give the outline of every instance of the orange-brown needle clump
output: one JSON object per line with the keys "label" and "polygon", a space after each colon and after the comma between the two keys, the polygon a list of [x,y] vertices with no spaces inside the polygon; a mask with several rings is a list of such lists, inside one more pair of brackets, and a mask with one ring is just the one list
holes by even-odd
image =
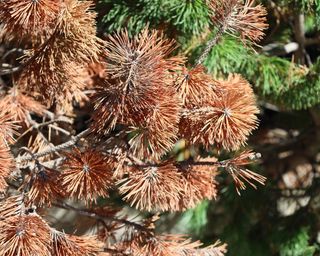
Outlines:
{"label": "orange-brown needle clump", "polygon": [[99,242],[95,236],[81,236],[83,237],[72,235],[66,234],[53,229],[50,230],[51,238],[51,255],[58,256],[72,256],[76,255],[91,256],[98,255],[98,253],[103,251],[103,243]]}
{"label": "orange-brown needle clump", "polygon": [[92,1],[86,1],[68,0],[61,3],[61,9],[58,16],[54,31],[46,38],[45,42],[29,54],[29,56],[24,61],[25,68],[24,68],[19,81],[19,85],[29,89],[31,88],[42,95],[45,99],[55,100],[55,98],[61,95],[66,86],[77,82],[73,75],[78,72],[77,67],[84,65],[91,61],[99,59],[99,55],[103,48],[103,41],[96,36],[95,15],[91,10]]}
{"label": "orange-brown needle clump", "polygon": [[0,255],[11,256],[19,256],[50,255],[49,248],[50,243],[50,239],[49,226],[45,223],[43,219],[39,217],[36,213],[22,213],[22,214],[12,217],[8,219],[1,223],[0,232]]}
{"label": "orange-brown needle clump", "polygon": [[214,25],[222,27],[224,31],[226,31],[233,35],[240,34],[240,39],[245,42],[245,40],[249,40],[255,42],[259,41],[263,38],[264,34],[264,30],[268,28],[266,21],[266,17],[267,11],[262,5],[258,5],[254,6],[255,0],[211,0],[208,5],[212,11],[211,19]]}
{"label": "orange-brown needle clump", "polygon": [[0,19],[4,26],[3,28],[5,32],[6,37],[14,37],[15,40],[28,39],[32,39],[37,41],[41,39],[41,37],[51,32],[60,10],[61,0],[38,0],[34,1],[28,0],[5,0],[0,2]]}
{"label": "orange-brown needle clump", "polygon": [[204,66],[199,65],[194,68],[190,70],[184,69],[183,73],[184,77],[179,81],[176,82],[176,88],[184,106],[188,107],[201,106],[212,97],[215,98],[216,96],[214,92],[215,84],[211,76],[206,74]]}
{"label": "orange-brown needle clump", "polygon": [[0,99],[0,109],[9,113],[13,121],[18,121],[16,122],[27,124],[25,125],[30,126],[30,114],[34,113],[39,116],[43,116],[46,109],[45,106],[40,103],[31,97],[26,95],[21,92],[16,88],[13,88],[5,97]]}
{"label": "orange-brown needle clump", "polygon": [[[18,135],[18,132],[16,131],[18,128],[18,127],[14,121],[14,113],[8,113],[7,109],[5,108],[0,108],[0,138],[4,139],[5,141],[9,143],[13,143],[14,141],[14,135]],[[0,106],[1,104],[1,98],[0,100]]]}
{"label": "orange-brown needle clump", "polygon": [[158,159],[172,148],[177,139],[180,107],[179,101],[174,90],[167,88],[169,89],[160,91],[157,97],[158,103],[152,108],[150,108],[148,112],[137,113],[136,118],[136,125],[129,126],[129,132],[132,132],[133,136],[129,141],[130,147],[134,155],[141,159],[150,158]]}
{"label": "orange-brown needle clump", "polygon": [[187,138],[193,142],[203,143],[207,147],[214,144],[218,147],[228,150],[237,150],[245,143],[252,130],[256,128],[258,120],[256,115],[259,113],[253,91],[249,83],[240,76],[238,75],[229,76],[227,81],[217,81],[217,86],[219,90],[218,97],[217,99],[210,102],[205,107],[188,110],[184,115],[184,124],[193,128],[194,129],[183,129],[189,132],[189,133],[184,132]]}
{"label": "orange-brown needle clump", "polygon": [[212,105],[213,109],[212,113],[207,113],[207,119],[202,130],[206,137],[208,134],[208,141],[213,141],[219,146],[228,150],[236,150],[245,143],[252,130],[257,128],[258,119],[256,115],[259,113],[259,109],[257,108],[256,101],[253,91],[249,83],[244,79],[238,75],[230,76],[227,81],[221,81],[220,85],[222,88],[221,97]]}
{"label": "orange-brown needle clump", "polygon": [[219,241],[212,245],[212,246],[201,248],[202,243],[198,241],[193,242],[192,243],[190,239],[186,239],[184,235],[158,235],[150,237],[145,237],[145,239],[141,239],[134,241],[131,246],[132,251],[134,255],[147,256],[151,255],[158,256],[166,256],[189,255],[197,255],[220,256],[224,256],[226,252],[226,244],[220,244]]}
{"label": "orange-brown needle clump", "polygon": [[0,138],[0,192],[3,193],[7,187],[7,184],[5,178],[7,178],[9,176],[11,172],[14,167],[14,160],[7,145],[5,143],[3,139],[4,138]]}
{"label": "orange-brown needle clump", "polygon": [[239,155],[231,159],[224,162],[223,166],[231,175],[235,183],[236,187],[237,193],[240,194],[240,190],[242,190],[246,189],[246,185],[245,182],[246,182],[254,188],[256,189],[256,185],[252,182],[254,181],[259,183],[263,185],[265,184],[266,178],[263,176],[247,169],[245,166],[251,163],[252,163],[260,157],[260,154],[257,154],[251,151],[244,151]]}
{"label": "orange-brown needle clump", "polygon": [[23,206],[23,199],[24,199],[22,195],[18,195],[16,196],[11,196],[2,201],[0,205],[0,221],[5,221],[11,217],[19,215],[21,213]]}
{"label": "orange-brown needle clump", "polygon": [[114,164],[112,160],[107,158],[99,152],[94,150],[87,150],[83,152],[75,148],[71,153],[66,153],[66,159],[62,166],[63,171],[60,176],[61,185],[66,195],[80,200],[84,200],[87,202],[95,201],[100,196],[105,198],[108,194],[108,189],[112,187],[113,183],[113,170]]}
{"label": "orange-brown needle clump", "polygon": [[139,35],[131,39],[129,37],[126,31],[114,36],[110,36],[108,41],[106,54],[107,58],[107,67],[106,72],[109,77],[116,80],[119,92],[122,91],[122,95],[135,96],[139,96],[138,94],[153,89],[155,85],[162,85],[166,80],[166,68],[170,67],[167,58],[169,54],[173,49],[173,42],[163,38],[163,35],[156,31],[148,31],[148,29],[144,29]]}
{"label": "orange-brown needle clump", "polygon": [[120,194],[124,195],[124,199],[130,203],[130,205],[135,207],[140,210],[153,211],[151,210],[160,211],[171,211],[176,209],[179,202],[180,197],[183,184],[182,183],[182,175],[178,172],[176,167],[171,163],[166,163],[165,165],[157,167],[150,167],[138,169],[139,168],[133,168],[128,178],[119,181],[120,186],[119,188]]}
{"label": "orange-brown needle clump", "polygon": [[30,178],[26,179],[26,182],[31,184],[30,190],[27,195],[29,200],[35,204],[40,206],[47,205],[51,205],[52,201],[62,196],[63,193],[58,182],[59,172],[39,164],[35,166]]}
{"label": "orange-brown needle clump", "polygon": [[168,70],[172,68],[174,62],[168,58],[168,54],[172,51],[174,42],[164,39],[163,35],[156,31],[149,31],[145,28],[141,33],[133,38],[129,38],[128,33],[124,31],[114,36],[110,36],[107,42],[106,59],[106,74],[108,78],[106,83],[102,85],[97,94],[95,100],[95,110],[93,117],[92,130],[102,133],[107,132],[114,128],[116,123],[127,125],[134,125],[133,121],[137,113],[143,113],[149,109],[155,108],[159,102],[157,98],[166,88],[170,82],[173,82],[173,76],[170,76]]}
{"label": "orange-brown needle clump", "polygon": [[59,15],[59,17],[56,31],[58,32],[55,37],[58,49],[57,50],[60,58],[64,59],[68,58],[70,61],[82,64],[86,64],[91,60],[99,60],[99,53],[101,52],[103,45],[103,41],[96,36],[96,13],[92,10],[93,2],[91,1],[65,0],[67,1],[63,1],[62,10]]}
{"label": "orange-brown needle clump", "polygon": [[84,92],[85,89],[90,82],[91,78],[87,69],[74,63],[72,69],[68,71],[69,73],[69,79],[65,81],[65,85],[62,89],[62,92],[56,96],[56,104],[57,112],[66,115],[70,116],[74,115],[73,110],[75,103],[78,105],[83,106],[89,99]]}
{"label": "orange-brown needle clump", "polygon": [[217,182],[214,180],[218,172],[217,167],[213,163],[217,160],[212,161],[212,165],[201,165],[201,162],[210,160],[206,159],[202,159],[197,161],[198,165],[185,163],[177,165],[177,167],[182,174],[184,178],[184,185],[183,194],[180,201],[179,210],[183,210],[193,208],[202,201],[206,199],[211,200],[215,198],[217,194]]}
{"label": "orange-brown needle clump", "polygon": [[183,241],[182,240],[180,236],[176,235],[162,235],[160,236],[154,236],[150,238],[148,236],[145,240],[141,239],[139,240],[141,241],[134,241],[131,246],[134,255],[138,255],[145,256],[149,255],[166,256],[171,256],[180,255],[175,251],[177,250],[179,246],[179,242]]}
{"label": "orange-brown needle clump", "polygon": [[198,247],[202,245],[201,244],[200,242],[196,242],[192,243],[190,241],[186,240],[185,243],[188,243],[189,241],[188,247],[185,249],[182,245],[182,248],[177,250],[177,252],[182,254],[183,255],[199,255],[218,256],[224,256],[227,252],[227,244],[222,244],[219,240],[217,241],[213,244],[209,246],[200,248]]}

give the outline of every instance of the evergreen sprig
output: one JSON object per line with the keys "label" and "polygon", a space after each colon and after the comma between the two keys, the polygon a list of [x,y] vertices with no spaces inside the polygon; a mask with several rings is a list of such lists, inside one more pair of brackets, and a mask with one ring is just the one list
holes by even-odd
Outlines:
{"label": "evergreen sprig", "polygon": [[209,11],[207,6],[203,0],[186,0],[182,1],[176,0],[136,0],[130,1],[120,0],[116,1],[106,0],[101,0],[100,3],[105,4],[107,9],[109,10],[102,20],[105,24],[106,32],[110,33],[115,31],[119,31],[121,28],[126,27],[130,35],[137,34],[148,24],[152,27],[161,28],[176,34],[182,34],[185,36],[189,34],[200,34],[205,28],[209,26]]}

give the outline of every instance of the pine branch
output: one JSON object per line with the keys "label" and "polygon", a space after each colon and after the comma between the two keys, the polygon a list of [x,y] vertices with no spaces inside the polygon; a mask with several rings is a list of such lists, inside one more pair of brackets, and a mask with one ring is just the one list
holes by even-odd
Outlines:
{"label": "pine branch", "polygon": [[95,219],[99,221],[103,221],[106,219],[110,221],[117,222],[124,225],[133,227],[137,230],[144,232],[150,233],[150,230],[143,226],[135,222],[130,221],[126,219],[121,219],[114,217],[101,216],[98,214],[85,209],[80,209],[70,205],[64,202],[56,202],[58,203],[53,203],[53,206],[60,208],[61,208],[74,211],[83,216],[84,216]]}
{"label": "pine branch", "polygon": [[19,66],[15,67],[7,68],[9,69],[0,70],[0,76],[16,73],[23,70],[26,67],[30,64],[41,54],[42,54],[46,47],[54,40],[56,36],[59,31],[58,30],[59,27],[57,25],[51,36],[37,49],[36,50],[33,55]]}
{"label": "pine branch", "polygon": [[88,128],[77,135],[71,138],[72,139],[68,141],[59,145],[53,147],[40,152],[34,154],[29,156],[26,156],[18,158],[16,162],[19,164],[24,162],[31,161],[34,159],[36,159],[50,154],[64,150],[73,146],[82,138],[86,136],[90,133],[90,130]]}
{"label": "pine branch", "polygon": [[195,64],[196,62],[195,66],[200,65],[202,64],[210,52],[212,48],[216,45],[224,33],[226,28],[224,22],[224,24],[219,26],[217,31],[215,35],[212,39],[208,41],[204,50],[200,56],[196,61]]}

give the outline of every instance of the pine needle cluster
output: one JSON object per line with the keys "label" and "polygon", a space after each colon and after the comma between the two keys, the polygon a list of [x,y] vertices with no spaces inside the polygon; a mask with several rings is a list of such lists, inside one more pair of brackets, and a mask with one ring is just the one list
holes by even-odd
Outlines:
{"label": "pine needle cluster", "polygon": [[[245,43],[249,41],[256,43],[263,38],[263,30],[267,27],[264,8],[250,0],[210,1],[205,6],[198,1],[187,2],[185,10],[204,11],[218,31],[215,37],[210,41],[194,66],[190,64],[185,56],[175,56],[177,44],[173,39],[169,39],[160,31],[145,27],[134,37],[126,29],[102,38],[97,35],[92,1],[67,0],[63,1],[39,0],[5,0],[0,2],[0,25],[3,44],[8,52],[2,58],[0,73],[4,78],[0,99],[0,191],[3,195],[0,211],[0,254],[7,256],[31,256],[40,255],[57,256],[80,255],[90,256],[117,255],[154,255],[158,256],[179,255],[204,255],[221,256],[226,253],[226,244],[217,242],[205,248],[200,241],[192,241],[184,235],[156,233],[155,225],[157,213],[183,211],[196,207],[202,200],[214,200],[218,195],[218,182],[215,178],[222,172],[230,173],[239,194],[248,184],[255,188],[257,183],[264,184],[266,178],[247,169],[247,165],[258,159],[259,155],[243,149],[252,131],[257,128],[259,111],[253,90],[249,82],[237,74],[230,74],[227,80],[210,76],[202,63],[210,51],[218,42],[221,35],[226,32],[238,37]],[[93,234],[66,233],[51,223],[47,215],[53,207],[71,211],[91,219]],[[210,157],[198,154],[178,162],[173,149],[178,142],[184,142],[187,147],[203,148],[209,153]],[[141,212],[150,212],[154,217],[134,222],[121,213],[127,204]],[[237,151],[235,157],[225,160],[218,160],[220,151]],[[117,199],[123,203],[119,210],[111,202]],[[23,48],[18,51],[11,45],[18,45]],[[200,22],[196,26],[203,27],[207,25]],[[177,11],[174,6],[169,6],[172,11]],[[173,16],[177,23],[181,18]]]}

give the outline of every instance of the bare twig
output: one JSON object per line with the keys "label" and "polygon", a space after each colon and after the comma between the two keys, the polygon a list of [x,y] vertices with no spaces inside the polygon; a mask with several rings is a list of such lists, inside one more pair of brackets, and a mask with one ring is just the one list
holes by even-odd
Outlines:
{"label": "bare twig", "polygon": [[90,131],[91,130],[87,129],[77,135],[73,137],[68,141],[59,145],[53,147],[34,154],[33,157],[29,156],[25,156],[23,157],[17,158],[17,161],[16,161],[18,164],[23,162],[32,161],[35,157],[36,159],[56,152],[58,152],[64,150],[73,146],[83,137],[84,137],[90,133]]}
{"label": "bare twig", "polygon": [[4,54],[1,59],[1,61],[4,61],[7,57],[13,53],[17,52],[18,53],[24,54],[27,52],[23,49],[19,48],[13,48],[11,49]]}
{"label": "bare twig", "polygon": [[21,65],[21,66],[9,68],[7,69],[0,70],[0,76],[6,75],[10,74],[15,73],[22,70],[23,69],[23,65]]}
{"label": "bare twig", "polygon": [[70,136],[70,132],[58,126],[53,124],[49,124],[48,127],[57,131],[58,132],[60,132],[68,136]]}
{"label": "bare twig", "polygon": [[208,55],[212,48],[216,45],[223,34],[224,34],[225,30],[225,25],[220,25],[215,35],[212,39],[208,41],[204,50],[200,56],[196,61],[195,64],[196,62],[195,66],[200,65],[201,65]]}
{"label": "bare twig", "polygon": [[0,70],[0,76],[15,73],[21,71],[36,59],[39,55],[43,53],[45,49],[49,44],[55,37],[58,31],[57,28],[59,27],[57,27],[50,37],[49,36],[48,40],[41,45],[40,48],[35,51],[34,54],[19,66],[6,69],[2,70]]}
{"label": "bare twig", "polygon": [[28,122],[32,125],[33,129],[37,130],[37,131],[40,136],[51,149],[54,147],[54,144],[48,140],[46,136],[43,133],[39,127],[40,127],[38,123],[32,119],[31,115],[29,113],[27,116]]}
{"label": "bare twig", "polygon": [[142,225],[135,222],[130,221],[126,219],[122,219],[114,217],[108,216],[101,216],[94,212],[84,209],[80,209],[68,204],[64,202],[56,202],[58,203],[53,203],[53,206],[60,208],[67,209],[65,210],[70,210],[74,211],[83,216],[84,216],[95,219],[99,221],[102,221],[106,219],[110,221],[116,222],[120,223],[124,225],[133,227],[138,230],[149,233],[151,231]]}

